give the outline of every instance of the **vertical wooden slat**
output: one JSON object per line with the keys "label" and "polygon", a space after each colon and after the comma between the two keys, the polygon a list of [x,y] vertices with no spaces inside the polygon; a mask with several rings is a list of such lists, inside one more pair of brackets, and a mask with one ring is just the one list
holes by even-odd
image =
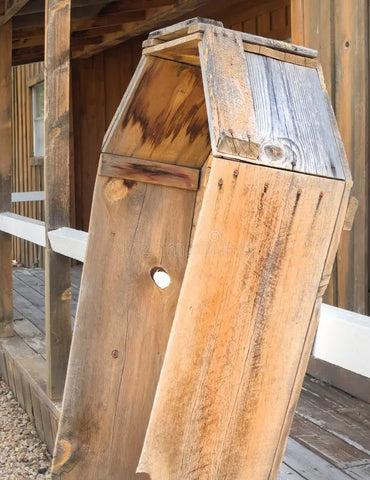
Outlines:
{"label": "vertical wooden slat", "polygon": [[[45,207],[45,220],[47,232],[63,226],[68,226],[70,217],[70,167],[69,163],[70,151],[70,120],[69,116],[70,100],[70,0],[61,3],[57,0],[47,0],[46,5],[45,62],[45,161],[44,169],[46,202]],[[71,338],[71,297],[70,274],[70,259],[53,252],[47,239],[45,266],[45,312],[48,374],[47,389],[49,396],[53,399],[61,399],[63,392]]]}
{"label": "vertical wooden slat", "polygon": [[367,242],[368,232],[367,220],[368,214],[368,149],[369,135],[368,112],[369,105],[368,54],[368,13],[369,4],[368,0],[357,0],[355,9],[348,0],[335,0],[335,6],[334,49],[335,61],[335,106],[339,129],[344,143],[353,177],[354,183],[352,194],[360,201],[352,231],[343,232],[341,244],[337,256],[338,282],[338,306],[361,313],[367,314],[368,280],[367,276],[368,262],[368,246]]}
{"label": "vertical wooden slat", "polygon": [[291,6],[292,16],[292,42],[318,49],[328,91],[335,110],[339,128],[345,147],[354,181],[352,194],[359,200],[359,206],[352,231],[343,233],[332,281],[324,298],[325,302],[335,304],[343,308],[362,313],[368,313],[368,255],[369,241],[367,221],[368,217],[368,189],[369,167],[368,162],[370,121],[368,117],[369,105],[369,4],[367,0],[359,0],[354,8],[353,3],[345,0],[292,0]]}
{"label": "vertical wooden slat", "polygon": [[[0,165],[0,211],[11,211],[11,184],[12,162],[11,123],[11,104],[12,98],[11,75],[11,60],[12,25],[9,21],[8,23],[0,27],[0,134],[0,144],[1,148]],[[0,337],[7,337],[13,335],[13,316],[12,293],[12,241],[10,235],[0,232]]]}

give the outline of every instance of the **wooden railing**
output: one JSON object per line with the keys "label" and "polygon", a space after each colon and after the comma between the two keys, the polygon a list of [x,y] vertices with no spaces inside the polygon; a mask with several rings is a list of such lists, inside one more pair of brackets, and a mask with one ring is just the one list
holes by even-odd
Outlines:
{"label": "wooden railing", "polygon": [[[335,307],[323,304],[321,311],[320,321],[313,351],[314,357],[341,367],[363,376],[370,378],[370,317],[359,314]],[[66,227],[47,232],[50,244],[54,252],[84,262],[89,233]],[[45,247],[45,241],[46,235],[44,222],[25,217],[8,212],[0,213],[0,231],[19,237]],[[53,355],[53,350],[48,354]]]}

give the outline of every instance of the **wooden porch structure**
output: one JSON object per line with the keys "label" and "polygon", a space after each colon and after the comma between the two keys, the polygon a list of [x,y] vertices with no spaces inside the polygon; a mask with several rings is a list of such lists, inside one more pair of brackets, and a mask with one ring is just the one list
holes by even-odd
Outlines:
{"label": "wooden porch structure", "polygon": [[[29,410],[50,448],[54,441],[59,410],[58,403],[62,397],[72,331],[71,326],[76,297],[71,280],[70,258],[82,260],[87,234],[70,228],[76,226],[87,231],[88,213],[77,222],[75,204],[90,203],[82,194],[83,189],[91,193],[93,184],[87,169],[88,164],[94,178],[102,136],[133,71],[140,47],[140,35],[164,25],[198,15],[217,19],[234,28],[282,39],[286,38],[287,25],[293,42],[318,49],[328,88],[335,109],[354,179],[353,193],[360,204],[352,231],[345,232],[326,302],[363,314],[368,314],[368,227],[369,79],[369,8],[367,0],[359,0],[353,9],[349,0],[295,0],[279,2],[279,9],[273,10],[277,2],[251,0],[244,2],[233,0],[225,7],[223,1],[191,0],[121,0],[116,2],[91,0],[47,0],[46,5],[40,0],[0,0],[0,213],[0,335],[3,339],[0,348],[0,366],[20,401],[34,410]],[[11,72],[12,66],[45,59],[45,154],[44,159],[45,223],[12,214],[11,180],[12,164],[12,81]],[[45,294],[39,291],[37,312],[31,308],[40,328],[28,325],[31,337],[45,341],[46,351],[39,352],[21,338],[21,323],[13,319],[13,303],[17,312],[17,285],[25,281],[12,272],[12,235],[31,241],[45,249]],[[342,464],[331,461],[330,472],[321,478],[365,478],[370,457],[357,457],[349,447],[354,456]],[[344,362],[336,384],[359,395],[367,395],[369,382],[365,373],[351,373]],[[328,360],[312,359],[311,372],[330,381],[335,375]],[[286,463],[290,478],[319,478],[296,470],[292,464]],[[130,60],[130,67],[119,65],[124,50]],[[106,96],[105,103],[90,105],[103,91]],[[347,398],[339,408],[357,408]],[[311,439],[325,433],[318,430],[309,434]],[[342,473],[333,470],[332,464],[341,469]],[[366,465],[365,474],[358,473]],[[110,92],[116,103],[107,97]],[[29,363],[31,353],[36,359]],[[358,468],[352,474],[348,468]],[[369,447],[362,445],[360,452]],[[139,41],[129,40],[139,36]]]}
{"label": "wooden porch structure", "polygon": [[[370,440],[368,434],[370,418],[369,405],[347,394],[307,376],[305,380],[288,443],[288,447],[278,480],[368,480],[370,472]],[[52,452],[62,402],[50,400],[46,393],[46,353],[44,325],[43,319],[44,311],[45,272],[41,269],[28,269],[20,268],[13,271],[14,324],[15,336],[6,340],[0,353],[0,373],[16,394],[19,402],[27,412],[34,423],[42,439]],[[71,268],[72,306],[72,321],[75,314],[81,277],[81,266],[75,266]]]}

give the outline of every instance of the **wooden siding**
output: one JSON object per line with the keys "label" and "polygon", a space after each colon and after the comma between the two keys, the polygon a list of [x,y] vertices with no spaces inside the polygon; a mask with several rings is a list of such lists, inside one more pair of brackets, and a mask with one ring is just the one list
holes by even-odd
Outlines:
{"label": "wooden siding", "polygon": [[[30,165],[30,158],[33,154],[32,149],[33,140],[32,123],[32,95],[31,88],[32,80],[43,72],[43,62],[37,62],[12,68],[12,76],[13,91],[12,100],[12,137],[13,159],[12,184],[12,192],[42,191],[44,187],[43,178],[43,167],[38,165]],[[27,267],[38,266],[43,266],[44,251],[42,247],[13,236],[12,244],[13,248],[13,259]],[[11,210],[15,213],[44,221],[44,209],[42,201],[33,201],[31,202],[21,202],[13,203]]]}
{"label": "wooden siding", "polygon": [[318,49],[328,90],[336,115],[340,132],[344,143],[354,182],[352,193],[360,202],[352,230],[343,232],[333,276],[324,301],[363,314],[368,314],[368,282],[369,266],[368,259],[369,239],[368,232],[369,198],[368,184],[369,174],[369,140],[370,132],[369,109],[369,6],[368,0],[357,0],[355,9],[348,0],[339,0],[334,2],[315,0],[292,0],[292,42]]}
{"label": "wooden siding", "polygon": [[[147,38],[145,34],[87,59],[77,60],[72,63],[73,100],[74,104],[74,144],[75,166],[76,222],[76,229],[88,230],[92,197],[102,140],[105,133],[134,72],[141,55],[141,42]],[[193,12],[191,16],[197,15],[222,21],[225,26],[242,31],[276,39],[286,39],[290,37],[290,0],[275,0],[264,2],[249,1],[233,7],[231,12],[225,9],[224,2],[217,1]]]}

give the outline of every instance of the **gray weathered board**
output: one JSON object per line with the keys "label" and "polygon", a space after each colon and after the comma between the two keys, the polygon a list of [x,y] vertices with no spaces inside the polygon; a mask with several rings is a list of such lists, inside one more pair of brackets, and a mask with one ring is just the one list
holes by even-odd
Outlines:
{"label": "gray weathered board", "polygon": [[[106,134],[95,189],[88,244],[52,475],[63,480],[149,478],[153,480],[242,479],[270,480],[276,478],[284,453],[288,434],[315,333],[322,296],[329,279],[345,216],[351,180],[336,124],[322,80],[320,68],[310,51],[278,42],[249,37],[210,23],[189,21],[151,35],[140,64]],[[158,267],[169,274],[171,282],[167,289],[159,289],[151,276]]]}

